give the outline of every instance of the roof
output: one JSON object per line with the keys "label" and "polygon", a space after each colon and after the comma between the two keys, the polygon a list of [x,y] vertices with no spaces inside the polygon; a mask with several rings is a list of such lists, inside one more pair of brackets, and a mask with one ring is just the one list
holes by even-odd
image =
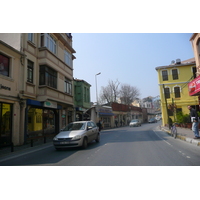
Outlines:
{"label": "roof", "polygon": [[74,81],[78,82],[82,82],[90,86],[91,86],[88,82],[84,81],[85,80],[75,78]]}
{"label": "roof", "polygon": [[161,69],[169,68],[176,67],[186,66],[191,65],[195,65],[196,64],[195,59],[196,58],[190,58],[190,59],[183,61],[182,60],[180,64],[172,64],[163,66],[159,66],[155,68],[156,70]]}

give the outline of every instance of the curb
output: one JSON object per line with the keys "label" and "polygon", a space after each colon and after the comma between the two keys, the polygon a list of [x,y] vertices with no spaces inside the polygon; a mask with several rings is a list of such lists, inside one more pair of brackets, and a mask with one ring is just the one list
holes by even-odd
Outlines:
{"label": "curb", "polygon": [[[187,142],[193,144],[197,146],[200,146],[200,142],[194,139],[183,136],[182,136],[177,133],[177,138],[179,138],[179,139]],[[166,128],[161,127],[161,130],[167,133],[171,136],[171,132],[170,131],[165,129]]]}

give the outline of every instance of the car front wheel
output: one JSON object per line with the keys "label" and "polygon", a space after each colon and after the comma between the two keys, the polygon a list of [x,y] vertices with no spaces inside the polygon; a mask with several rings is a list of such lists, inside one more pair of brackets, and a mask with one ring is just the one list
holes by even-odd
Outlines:
{"label": "car front wheel", "polygon": [[95,140],[98,144],[100,141],[100,134],[98,134],[96,139]]}
{"label": "car front wheel", "polygon": [[88,145],[88,143],[87,138],[85,138],[83,139],[82,148],[85,149],[86,149]]}

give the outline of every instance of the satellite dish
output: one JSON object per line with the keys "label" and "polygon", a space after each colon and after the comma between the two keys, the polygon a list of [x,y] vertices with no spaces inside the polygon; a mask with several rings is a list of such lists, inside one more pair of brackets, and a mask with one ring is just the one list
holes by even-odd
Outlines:
{"label": "satellite dish", "polygon": [[175,64],[175,61],[173,59],[171,62],[171,65]]}

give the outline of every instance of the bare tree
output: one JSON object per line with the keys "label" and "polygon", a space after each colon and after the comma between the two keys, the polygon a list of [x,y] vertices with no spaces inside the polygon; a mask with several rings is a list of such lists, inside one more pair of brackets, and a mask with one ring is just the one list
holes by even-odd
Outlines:
{"label": "bare tree", "polygon": [[117,100],[118,95],[119,97],[119,91],[118,86],[119,88],[120,83],[117,79],[116,81],[109,80],[108,85],[104,87],[102,85],[100,95],[99,102],[103,103],[104,102],[108,103],[112,102],[116,102]]}
{"label": "bare tree", "polygon": [[135,87],[127,84],[122,84],[120,90],[120,97],[121,103],[128,105],[130,105],[134,100],[135,99],[140,95],[140,93],[138,89],[138,88]]}

